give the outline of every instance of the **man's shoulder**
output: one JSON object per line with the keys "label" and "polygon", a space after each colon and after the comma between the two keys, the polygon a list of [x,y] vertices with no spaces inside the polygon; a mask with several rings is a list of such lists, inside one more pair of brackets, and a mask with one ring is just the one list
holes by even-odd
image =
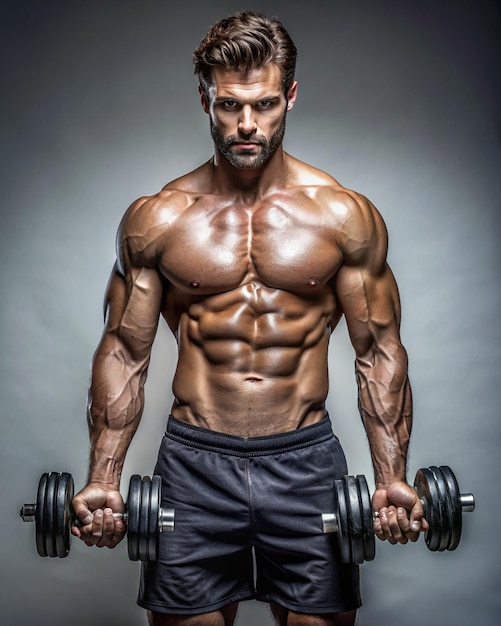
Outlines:
{"label": "man's shoulder", "polygon": [[160,252],[165,244],[165,239],[171,231],[171,227],[184,212],[197,203],[201,195],[200,173],[196,170],[166,184],[161,190],[152,195],[141,196],[130,205],[123,216],[117,232],[117,255],[119,260],[127,256],[143,266],[154,265]]}
{"label": "man's shoulder", "polygon": [[384,259],[387,247],[387,232],[383,218],[372,202],[363,194],[344,186],[340,182],[324,171],[299,161],[292,161],[292,167],[298,186],[306,196],[310,198],[316,210],[321,212],[324,226],[331,230],[338,246],[342,250],[345,261],[350,264],[358,264],[365,258],[375,256],[379,259]]}
{"label": "man's shoulder", "polygon": [[371,202],[361,193],[344,186],[335,178],[325,171],[291,157],[292,186],[302,189],[304,193],[313,198],[324,208],[343,218],[360,216],[365,213],[372,213],[375,209]]}
{"label": "man's shoulder", "polygon": [[140,197],[129,206],[122,220],[121,231],[132,229],[137,234],[162,226],[167,226],[171,223],[184,211],[195,203],[203,193],[201,180],[203,167],[173,180],[163,186],[161,190],[154,194]]}

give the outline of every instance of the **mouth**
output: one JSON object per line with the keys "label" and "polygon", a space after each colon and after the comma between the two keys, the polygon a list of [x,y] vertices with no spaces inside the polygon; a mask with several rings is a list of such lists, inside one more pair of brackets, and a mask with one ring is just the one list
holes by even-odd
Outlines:
{"label": "mouth", "polygon": [[259,143],[251,142],[235,142],[231,144],[232,148],[234,148],[238,150],[242,150],[247,151],[255,149],[259,147],[260,145]]}

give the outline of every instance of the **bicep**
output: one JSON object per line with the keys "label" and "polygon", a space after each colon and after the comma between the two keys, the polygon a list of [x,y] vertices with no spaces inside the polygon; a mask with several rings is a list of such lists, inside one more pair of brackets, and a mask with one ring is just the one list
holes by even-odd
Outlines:
{"label": "bicep", "polygon": [[369,267],[351,266],[344,266],[339,270],[336,280],[336,294],[346,320],[348,329],[357,357],[373,357],[375,351],[387,351],[392,347],[396,349],[400,346],[399,328],[400,324],[400,304],[397,285],[389,266],[385,263],[381,269],[376,272]]}
{"label": "bicep", "polygon": [[163,287],[161,278],[157,270],[152,268],[145,268],[127,267],[125,275],[121,273],[115,265],[112,271],[107,287],[105,299],[105,327],[100,348],[105,351],[118,346],[134,361],[141,361],[148,358],[157,329],[162,300]]}
{"label": "bicep", "polygon": [[380,214],[368,199],[357,194],[352,197],[351,210],[341,232],[341,249],[345,261],[336,274],[335,283],[336,296],[346,320],[351,340],[358,358],[362,358],[366,355],[373,358],[378,349],[385,351],[399,343],[400,305],[397,285],[387,261],[388,238],[385,224]]}

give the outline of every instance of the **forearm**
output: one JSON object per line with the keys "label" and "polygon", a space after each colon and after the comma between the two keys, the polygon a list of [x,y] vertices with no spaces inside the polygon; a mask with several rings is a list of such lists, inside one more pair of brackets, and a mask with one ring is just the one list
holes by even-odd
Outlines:
{"label": "forearm", "polygon": [[89,471],[88,482],[97,482],[118,487],[127,450],[141,419],[144,402],[144,384],[148,362],[136,363],[127,358],[121,353],[103,351],[102,355],[99,350],[94,360],[92,370],[92,379],[89,392],[88,415],[88,422],[90,442]]}
{"label": "forearm", "polygon": [[407,374],[407,359],[404,349],[400,348],[392,358],[381,355],[368,362],[364,359],[356,358],[356,371],[359,394],[359,408],[369,443],[377,488],[383,488],[398,480],[406,480],[407,459],[412,423],[412,400],[411,389]]}

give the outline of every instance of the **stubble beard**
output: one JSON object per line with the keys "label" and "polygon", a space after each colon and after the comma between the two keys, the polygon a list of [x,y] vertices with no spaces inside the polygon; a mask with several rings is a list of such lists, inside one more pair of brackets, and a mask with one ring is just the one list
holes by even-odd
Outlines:
{"label": "stubble beard", "polygon": [[[240,137],[232,135],[225,139],[223,135],[210,118],[210,128],[211,134],[215,147],[224,158],[234,167],[240,169],[256,169],[266,164],[271,158],[281,144],[285,133],[286,121],[286,114],[285,112],[277,130],[272,134],[268,140],[263,136]],[[249,154],[248,151],[235,151],[232,146],[241,141],[251,141],[259,145],[260,149],[257,154]]]}

